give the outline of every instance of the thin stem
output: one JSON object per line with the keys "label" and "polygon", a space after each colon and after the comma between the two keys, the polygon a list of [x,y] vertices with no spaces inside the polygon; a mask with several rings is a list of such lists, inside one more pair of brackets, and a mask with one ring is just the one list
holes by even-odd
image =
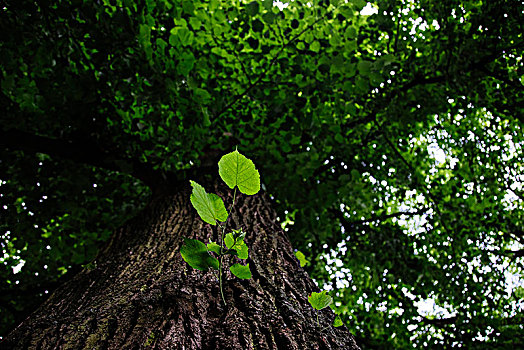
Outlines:
{"label": "thin stem", "polygon": [[231,213],[236,197],[236,193],[237,187],[235,186],[234,190],[233,199],[228,212],[228,216],[226,220],[226,221],[222,227],[221,238],[219,262],[219,284],[221,296],[225,306],[227,303],[224,296],[223,290],[222,275],[223,275],[222,271],[224,252],[224,235]]}
{"label": "thin stem", "polygon": [[316,310],[317,324],[318,327],[320,327],[319,320],[318,316],[319,312],[320,311]]}
{"label": "thin stem", "polygon": [[222,282],[222,267],[223,263],[222,262],[223,257],[222,254],[219,258],[219,284],[221,296],[225,306],[227,306],[227,302],[226,301],[223,293]]}
{"label": "thin stem", "polygon": [[224,225],[222,228],[221,239],[221,255],[222,253],[223,245],[225,244],[224,241],[224,235],[229,219],[230,218],[232,209],[235,202],[236,196],[236,192],[237,188],[236,185],[234,189],[233,200],[228,211],[228,216]]}

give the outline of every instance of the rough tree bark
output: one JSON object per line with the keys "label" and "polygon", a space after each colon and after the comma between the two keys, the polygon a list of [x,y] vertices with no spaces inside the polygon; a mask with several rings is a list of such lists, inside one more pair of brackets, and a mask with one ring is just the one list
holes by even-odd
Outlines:
{"label": "rough tree bark", "polygon": [[[320,312],[320,329],[317,325],[315,312],[306,299],[310,293],[318,290],[294,256],[291,245],[278,223],[267,194],[239,197],[233,211],[232,224],[245,230],[250,253],[249,261],[253,277],[249,280],[241,280],[231,275],[226,267],[224,289],[227,307],[221,301],[218,282],[213,272],[202,272],[191,268],[182,260],[179,252],[184,237],[197,238],[205,242],[218,237],[216,228],[201,221],[189,202],[190,190],[188,185],[173,195],[155,199],[136,217],[117,230],[108,244],[100,253],[92,267],[83,271],[52,294],[40,308],[19,326],[0,344],[2,348],[15,349],[352,349],[358,349],[353,337],[346,328],[331,328],[334,316],[329,309]],[[226,188],[215,186],[228,206],[232,199]]]}

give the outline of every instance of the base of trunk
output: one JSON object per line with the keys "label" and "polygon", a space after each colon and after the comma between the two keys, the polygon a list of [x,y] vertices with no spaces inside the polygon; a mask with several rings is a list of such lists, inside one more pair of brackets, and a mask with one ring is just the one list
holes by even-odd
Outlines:
{"label": "base of trunk", "polygon": [[290,243],[279,226],[267,195],[240,197],[234,210],[231,226],[243,229],[247,234],[245,240],[250,250],[249,262],[253,278],[248,280],[237,279],[225,268],[224,294],[228,305],[222,303],[216,273],[193,270],[182,259],[179,252],[184,237],[199,239],[205,242],[219,238],[216,228],[203,223],[190,206],[189,189],[185,189],[175,196],[156,200],[137,217],[116,231],[112,239],[93,264],[94,268],[83,271],[55,292],[44,305],[10,334],[2,344],[2,348],[25,349],[284,349],[358,349],[352,336],[345,327],[332,328],[334,316],[330,309],[319,312],[320,328],[317,324],[316,312],[308,303],[307,296],[318,289],[300,266],[293,253]]}

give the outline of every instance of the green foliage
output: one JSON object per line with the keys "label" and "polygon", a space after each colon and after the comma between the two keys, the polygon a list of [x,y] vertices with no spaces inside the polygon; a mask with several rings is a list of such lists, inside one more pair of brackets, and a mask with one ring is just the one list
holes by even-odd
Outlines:
{"label": "green foliage", "polygon": [[251,272],[249,268],[249,264],[243,265],[237,263],[231,266],[230,267],[230,271],[236,276],[241,279],[249,279],[252,277]]}
{"label": "green foliage", "polygon": [[209,254],[205,244],[198,240],[185,238],[184,243],[181,248],[180,252],[183,259],[192,267],[199,270],[206,271],[210,268],[219,270],[219,262],[217,258],[213,257]]}
{"label": "green foliage", "polygon": [[[328,307],[333,304],[333,298],[327,294],[327,291],[323,291],[319,293],[313,291],[309,297],[308,296],[308,301],[312,307],[316,310],[317,314],[317,326],[320,327],[318,316],[318,311]],[[333,323],[333,327],[339,327],[343,325],[343,322],[338,315],[337,315]],[[320,330],[323,331],[330,327],[326,327]]]}
{"label": "green foliage", "polygon": [[296,251],[295,254],[295,255],[299,261],[301,267],[303,267],[310,264],[309,260],[307,260],[304,254],[300,251]]}
{"label": "green foliage", "polygon": [[[221,245],[211,241],[206,245],[198,240],[185,238],[181,250],[181,257],[192,267],[199,270],[206,271],[210,268],[219,270],[219,281],[222,300],[226,304],[223,292],[222,279],[222,270],[225,262],[224,258],[228,255],[233,255],[243,260],[248,259],[248,248],[244,240],[246,233],[241,229],[234,229],[224,236],[227,227],[227,223],[235,202],[237,187],[241,193],[254,196],[260,189],[260,176],[253,163],[236,150],[223,156],[218,163],[220,176],[228,186],[234,190],[232,202],[228,213],[221,198],[215,194],[208,194],[202,186],[191,180],[190,182],[193,189],[191,196],[191,202],[202,220],[212,225],[216,225],[216,220],[224,222],[221,233]],[[244,265],[236,263],[229,267],[232,274],[241,279],[250,279],[252,275],[248,264]],[[210,251],[218,255],[218,259],[211,255]]]}
{"label": "green foliage", "polygon": [[343,322],[339,316],[337,316],[334,321],[333,325],[334,327],[338,327],[343,326]]}
{"label": "green foliage", "polygon": [[235,151],[222,157],[218,164],[219,168],[219,174],[223,181],[232,189],[237,186],[240,192],[249,195],[256,194],[260,189],[260,177],[252,161],[248,159],[235,150]]}
{"label": "green foliage", "polygon": [[233,230],[233,232],[225,235],[224,242],[227,249],[236,251],[236,255],[241,259],[248,259],[248,248],[244,241],[245,234],[240,230]]}
{"label": "green foliage", "polygon": [[213,252],[217,254],[221,254],[221,246],[211,241],[206,245],[208,251]]}
{"label": "green foliage", "polygon": [[308,300],[312,307],[317,310],[321,310],[327,307],[333,303],[333,298],[327,294],[327,291],[323,291],[319,293],[315,292],[313,292],[308,298]]}
{"label": "green foliage", "polygon": [[[508,287],[523,277],[523,156],[524,74],[522,47],[524,14],[516,9],[516,1],[375,1],[312,1],[310,6],[291,0],[278,9],[272,1],[53,1],[7,0],[2,3],[0,53],[0,241],[2,249],[0,276],[0,335],[4,335],[52,292],[53,287],[90,263],[116,227],[135,215],[148,202],[152,189],[166,182],[188,181],[188,174],[206,169],[214,152],[225,153],[237,146],[257,159],[258,169],[292,245],[309,259],[306,270],[321,287],[337,287],[332,296],[342,322],[355,334],[360,348],[522,348],[522,289]],[[218,258],[217,248],[209,242],[209,253]],[[364,7],[377,10],[371,15],[361,12]],[[434,310],[418,306],[435,305]]]}
{"label": "green foliage", "polygon": [[203,187],[194,181],[190,181],[191,185],[193,189],[190,199],[193,206],[197,211],[202,220],[212,225],[216,225],[216,220],[223,222],[227,221],[228,214],[223,202],[222,199],[215,194],[208,194]]}

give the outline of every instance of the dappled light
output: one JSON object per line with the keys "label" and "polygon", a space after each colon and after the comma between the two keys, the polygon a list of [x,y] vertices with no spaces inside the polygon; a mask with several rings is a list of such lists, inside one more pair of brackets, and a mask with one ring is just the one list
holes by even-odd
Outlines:
{"label": "dappled light", "polygon": [[[276,340],[329,349],[356,344],[363,349],[452,348],[518,348],[524,346],[524,66],[524,13],[521,1],[335,0],[145,1],[122,0],[41,2],[8,0],[0,6],[0,238],[0,338],[23,342],[40,315],[83,299],[78,311],[56,322],[72,336],[61,343],[47,319],[34,344],[65,344],[72,348],[103,344],[106,348],[169,347],[182,337],[195,348],[221,348],[232,335],[231,348],[268,348]],[[242,181],[248,171],[229,164],[226,185],[254,198],[226,213],[229,197],[208,196],[207,189],[224,193],[210,178],[216,177],[220,157],[242,152],[257,165],[257,186]],[[235,253],[234,244],[215,247],[219,235],[213,227],[230,215],[235,222],[235,232],[221,232],[247,242]],[[115,282],[104,296],[90,289],[103,279]],[[231,270],[221,263],[240,256],[246,261]],[[213,311],[198,318],[182,312],[200,312],[216,301]],[[70,283],[86,289],[80,297]],[[120,306],[131,316],[118,319]],[[185,327],[200,329],[189,337]],[[253,310],[246,306],[249,298],[256,301]],[[179,201],[168,206],[169,195]],[[184,205],[193,200],[194,212]],[[111,328],[111,337],[100,333]]]}

